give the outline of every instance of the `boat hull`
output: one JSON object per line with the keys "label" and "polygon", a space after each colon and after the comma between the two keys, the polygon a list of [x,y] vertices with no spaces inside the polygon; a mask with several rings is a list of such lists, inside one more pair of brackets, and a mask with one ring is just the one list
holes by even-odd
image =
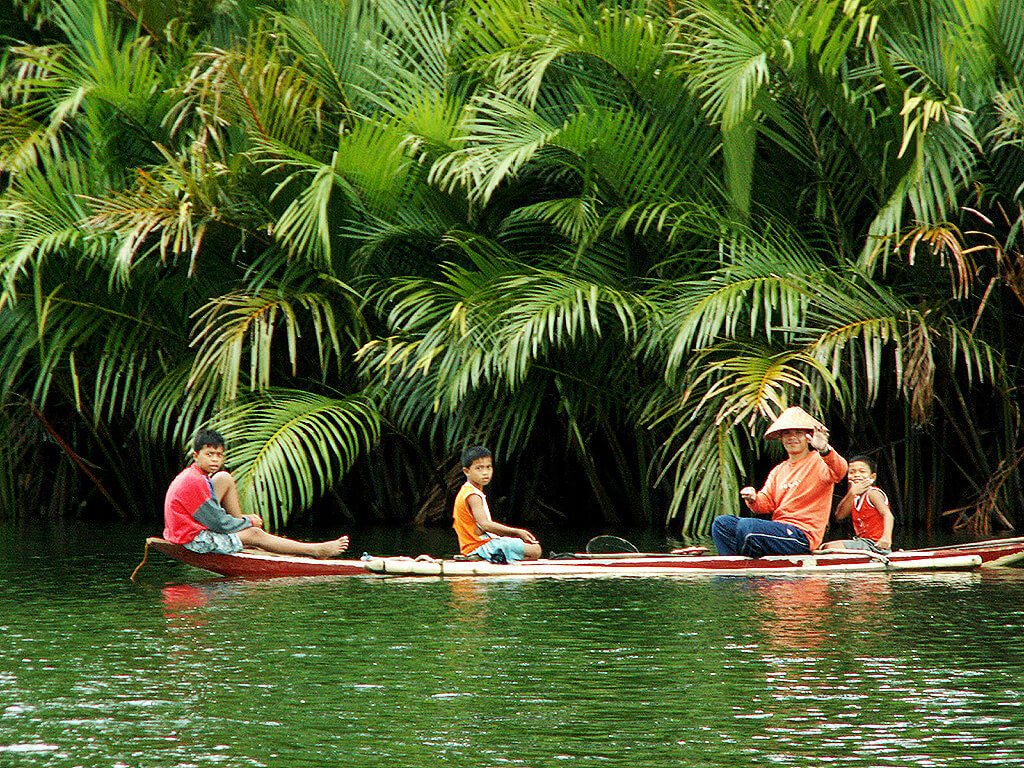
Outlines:
{"label": "boat hull", "polygon": [[368,570],[375,573],[410,576],[608,576],[631,577],[672,576],[691,574],[737,575],[791,575],[850,572],[930,570],[970,570],[983,565],[979,554],[956,554],[941,557],[931,556],[903,558],[886,561],[865,556],[821,555],[752,558],[716,556],[614,558],[610,559],[540,560],[508,564],[494,564],[484,561],[427,560],[407,558],[372,558],[366,562]]}
{"label": "boat hull", "polygon": [[366,575],[368,572],[362,560],[321,559],[274,554],[258,551],[247,551],[231,554],[208,553],[204,554],[196,553],[179,544],[174,544],[161,538],[147,538],[147,548],[151,548],[170,558],[192,566],[225,576],[246,579],[259,579],[279,577],[329,576],[334,575]]}
{"label": "boat hull", "polygon": [[956,570],[1004,566],[1024,560],[1024,537],[991,540],[941,548],[897,551],[886,558],[860,551],[753,559],[735,556],[672,554],[576,555],[569,559],[549,559],[501,565],[481,561],[445,560],[429,558],[379,557],[362,560],[318,559],[250,551],[231,554],[199,554],[155,536],[147,540],[147,546],[174,560],[232,578],[252,579],[373,574],[416,576],[664,576],[694,574],[741,575],[794,575],[826,573],[931,570]]}

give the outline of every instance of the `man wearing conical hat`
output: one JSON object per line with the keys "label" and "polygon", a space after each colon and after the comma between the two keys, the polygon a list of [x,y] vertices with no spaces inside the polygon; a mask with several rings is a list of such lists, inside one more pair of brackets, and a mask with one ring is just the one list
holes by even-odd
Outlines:
{"label": "man wearing conical hat", "polygon": [[833,487],[847,475],[847,461],[828,445],[828,429],[800,407],[790,407],[774,421],[765,434],[766,439],[780,438],[788,458],[772,469],[760,492],[749,486],[739,492],[749,509],[756,514],[771,515],[771,520],[720,515],[713,520],[712,533],[719,554],[758,557],[775,554],[805,554],[820,547],[831,511]]}

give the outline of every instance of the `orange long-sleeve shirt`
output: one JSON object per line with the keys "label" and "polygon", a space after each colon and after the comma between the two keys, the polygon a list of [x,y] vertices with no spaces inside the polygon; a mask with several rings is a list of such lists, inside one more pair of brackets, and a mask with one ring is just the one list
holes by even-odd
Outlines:
{"label": "orange long-sleeve shirt", "polygon": [[812,551],[821,545],[830,515],[833,486],[847,475],[848,462],[833,449],[824,458],[814,449],[796,463],[787,459],[771,470],[763,487],[749,506],[752,511],[761,514],[771,514],[772,520],[790,524],[798,528],[806,534]]}

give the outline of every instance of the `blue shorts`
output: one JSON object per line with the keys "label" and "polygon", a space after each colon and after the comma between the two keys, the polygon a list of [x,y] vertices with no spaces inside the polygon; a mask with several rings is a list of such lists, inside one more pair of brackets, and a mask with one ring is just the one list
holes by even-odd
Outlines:
{"label": "blue shorts", "polygon": [[519,538],[511,537],[500,537],[491,539],[470,553],[472,555],[477,555],[493,563],[493,556],[498,552],[502,552],[506,562],[510,563],[523,560],[525,555],[525,542]]}
{"label": "blue shorts", "polygon": [[184,545],[187,549],[200,554],[212,553],[229,554],[242,551],[245,547],[237,533],[220,533],[209,530],[203,530],[191,541]]}

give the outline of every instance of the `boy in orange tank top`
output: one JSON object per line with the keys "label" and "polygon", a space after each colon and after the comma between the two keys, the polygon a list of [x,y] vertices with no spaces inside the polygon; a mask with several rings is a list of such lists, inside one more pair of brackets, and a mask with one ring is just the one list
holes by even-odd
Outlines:
{"label": "boy in orange tank top", "polygon": [[494,521],[491,517],[483,487],[490,483],[493,473],[493,463],[490,451],[481,445],[465,449],[461,458],[462,468],[467,481],[460,489],[455,501],[453,512],[453,526],[458,536],[461,556],[482,559],[497,563],[509,563],[525,559],[539,559],[542,552],[540,543],[534,535],[527,530],[503,525]]}

